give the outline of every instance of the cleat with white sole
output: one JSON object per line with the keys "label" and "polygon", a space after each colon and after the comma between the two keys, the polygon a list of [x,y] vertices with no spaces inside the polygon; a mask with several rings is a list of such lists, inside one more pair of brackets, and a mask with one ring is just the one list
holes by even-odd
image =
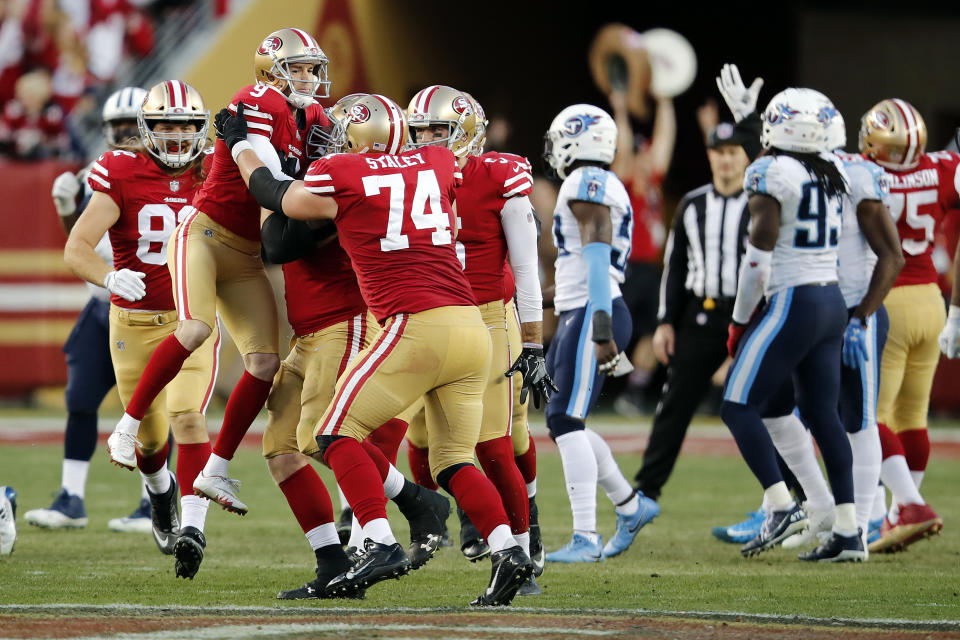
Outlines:
{"label": "cleat with white sole", "polygon": [[121,533],[139,533],[148,534],[152,533],[151,507],[149,498],[142,498],[136,510],[129,515],[124,517],[111,519],[108,523],[108,530]]}
{"label": "cleat with white sole", "polygon": [[43,528],[52,529],[75,529],[87,527],[88,519],[83,500],[78,496],[68,493],[66,489],[62,488],[49,509],[33,509],[24,514],[25,519],[29,524]]}
{"label": "cleat with white sole", "polygon": [[224,476],[208,476],[201,472],[193,482],[194,493],[199,496],[208,498],[226,510],[243,516],[248,512],[248,508],[236,495],[241,481]]}
{"label": "cleat with white sole", "polygon": [[127,432],[114,431],[109,437],[107,441],[108,452],[112,463],[125,469],[132,470],[137,467],[136,450],[137,446],[141,445],[136,436]]}

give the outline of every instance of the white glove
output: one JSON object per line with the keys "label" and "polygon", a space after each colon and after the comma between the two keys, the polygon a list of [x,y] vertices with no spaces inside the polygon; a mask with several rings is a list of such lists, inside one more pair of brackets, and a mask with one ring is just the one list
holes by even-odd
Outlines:
{"label": "white glove", "polygon": [[51,191],[55,207],[59,216],[64,217],[72,215],[76,210],[76,198],[80,190],[80,183],[75,174],[71,172],[65,172],[57,176],[53,183]]}
{"label": "white glove", "polygon": [[745,87],[736,64],[725,64],[716,80],[719,91],[733,115],[736,123],[740,121],[751,113],[755,111],[760,90],[764,82],[762,78],[756,77],[749,88]]}
{"label": "white glove", "polygon": [[957,358],[960,354],[960,307],[951,304],[946,323],[940,334],[938,339],[941,352],[949,358]]}
{"label": "white glove", "polygon": [[104,278],[103,285],[106,288],[112,293],[129,301],[137,301],[144,297],[146,289],[143,279],[146,273],[132,271],[128,269],[120,269],[122,270],[109,272]]}

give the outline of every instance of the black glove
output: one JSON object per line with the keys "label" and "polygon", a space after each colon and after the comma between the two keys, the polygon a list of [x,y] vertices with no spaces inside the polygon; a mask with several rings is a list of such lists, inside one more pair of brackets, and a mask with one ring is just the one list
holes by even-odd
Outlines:
{"label": "black glove", "polygon": [[551,391],[558,392],[559,390],[547,373],[546,370],[543,349],[536,347],[524,347],[517,359],[505,374],[507,378],[519,372],[522,376],[523,381],[520,399],[521,404],[525,402],[528,391],[532,391],[533,405],[538,409],[549,400]]}
{"label": "black glove", "polygon": [[214,118],[214,122],[217,138],[222,139],[231,151],[236,144],[247,138],[247,123],[243,115],[244,103],[238,102],[236,109],[236,115],[232,114],[228,108],[221,109]]}

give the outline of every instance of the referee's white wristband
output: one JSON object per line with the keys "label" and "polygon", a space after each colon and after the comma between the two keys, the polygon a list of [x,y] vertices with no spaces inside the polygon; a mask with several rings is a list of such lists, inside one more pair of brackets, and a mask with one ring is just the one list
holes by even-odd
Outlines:
{"label": "referee's white wristband", "polygon": [[231,150],[232,156],[236,164],[238,157],[240,153],[246,150],[254,150],[250,142],[246,140],[242,140],[235,144]]}

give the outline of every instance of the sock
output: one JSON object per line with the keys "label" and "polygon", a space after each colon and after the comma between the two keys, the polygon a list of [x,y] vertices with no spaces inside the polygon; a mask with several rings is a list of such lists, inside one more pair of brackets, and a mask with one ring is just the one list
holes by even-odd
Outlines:
{"label": "sock", "polygon": [[634,515],[639,509],[639,497],[635,491],[626,501],[620,504],[616,505],[615,510],[617,513],[626,516]]}
{"label": "sock", "polygon": [[526,555],[530,558],[530,535],[529,531],[518,534],[513,534],[514,538],[521,547]]}
{"label": "sock", "polygon": [[361,446],[375,466],[382,482],[386,482],[388,478],[391,464],[381,450],[366,438],[361,444]]}
{"label": "sock", "polygon": [[[343,490],[359,522],[364,528],[364,535],[369,538],[371,533],[366,530],[366,524],[375,519],[382,519],[386,522],[386,501],[383,490],[382,480],[374,464],[357,441],[348,437],[341,437],[327,447],[325,455],[326,462],[334,472],[338,483]],[[374,530],[379,531],[383,528],[377,526]]]}
{"label": "sock", "polygon": [[355,515],[353,515],[351,519],[351,531],[349,540],[347,546],[359,549],[363,549],[363,529],[360,524]]}
{"label": "sock", "polygon": [[874,521],[883,518],[887,511],[886,500],[886,490],[882,483],[877,485],[876,491],[870,516],[870,520]]}
{"label": "sock", "polygon": [[211,447],[209,442],[199,443],[179,444],[176,465],[176,472],[181,496],[193,496],[193,481],[204,467],[211,454]]}
{"label": "sock", "polygon": [[386,498],[391,500],[397,497],[401,492],[407,482],[406,478],[391,464],[388,471],[387,478],[383,482],[384,493]]}
{"label": "sock", "polygon": [[535,477],[532,481],[526,484],[527,494],[528,498],[535,498],[537,491],[537,481]]}
{"label": "sock", "polygon": [[510,529],[508,525],[499,525],[485,538],[493,554],[509,547],[517,546],[517,541],[511,534]]}
{"label": "sock", "polygon": [[473,465],[460,467],[447,483],[447,489],[475,526],[493,550],[494,544],[490,539],[490,535],[498,526],[505,525],[506,535],[510,537],[509,521],[499,496],[493,484]]}
{"label": "sock", "polygon": [[417,447],[408,441],[408,459],[409,465],[414,482],[427,488],[435,491],[439,489],[431,474],[429,460],[429,449]]}
{"label": "sock", "polygon": [[765,513],[770,513],[771,510],[768,497],[766,492],[764,492],[762,501],[760,509]]}
{"label": "sock", "polygon": [[148,490],[155,495],[163,494],[169,490],[171,486],[171,475],[169,470],[164,466],[158,471],[148,474],[141,471],[141,476]]}
{"label": "sock", "polygon": [[794,505],[794,501],[791,496],[787,488],[785,483],[782,481],[769,486],[764,492],[768,507],[773,511],[782,511],[790,509]]}
{"label": "sock", "polygon": [[342,490],[338,483],[337,488],[341,508],[340,510],[342,511],[350,508],[349,504]]}
{"label": "sock", "polygon": [[152,474],[164,468],[165,470],[170,448],[168,440],[160,449],[153,453],[145,456],[138,449],[136,452],[137,466],[140,471],[145,474]]}
{"label": "sock", "polygon": [[61,485],[69,494],[79,496],[82,500],[85,496],[85,488],[90,464],[89,461],[69,459],[65,458],[62,464],[62,480]]}
{"label": "sock", "polygon": [[613,456],[609,446],[601,436],[587,427],[584,431],[588,438],[596,460],[598,473],[597,479],[599,484],[614,505],[621,505],[630,499],[635,493],[634,489],[622,474]]}
{"label": "sock", "polygon": [[794,413],[785,416],[772,418],[764,418],[763,421],[778,452],[803,489],[806,499],[813,509],[823,511],[831,509],[834,504],[834,498],[821,471],[810,436],[803,424]]}
{"label": "sock", "polygon": [[596,459],[587,434],[582,429],[558,436],[555,440],[560,452],[565,481],[573,519],[573,530],[583,532],[596,532],[596,498],[598,469]]}
{"label": "sock", "polygon": [[[313,545],[310,533],[328,524],[332,527],[334,538],[339,541],[333,521],[333,511],[330,497],[320,477],[310,464],[306,464],[284,480],[278,485],[302,530]],[[315,534],[316,541],[324,540],[319,534]]]}
{"label": "sock", "polygon": [[853,503],[836,504],[836,519],[833,527],[833,531],[842,536],[848,537],[857,535],[858,527],[856,517],[856,509]]}
{"label": "sock", "polygon": [[180,371],[184,362],[192,352],[186,349],[172,333],[158,345],[152,354],[140,378],[136,388],[129,402],[125,408],[125,413],[130,417],[138,421],[142,420],[147,410],[159,393]]}
{"label": "sock", "polygon": [[893,495],[891,503],[891,508],[901,504],[925,504],[911,476],[904,457],[898,455],[884,459],[881,464],[881,478],[884,484],[889,488]]}
{"label": "sock", "polygon": [[314,548],[314,552],[317,560],[318,576],[323,575],[329,576],[338,574],[349,569],[350,564],[342,548],[336,535],[334,526],[334,541]]}
{"label": "sock", "polygon": [[399,447],[403,440],[408,426],[406,422],[397,418],[388,421],[370,433],[366,440],[369,441],[380,450],[392,465],[396,465]]}
{"label": "sock", "polygon": [[[141,477],[141,500],[148,500],[149,498],[145,481]],[[179,484],[179,478],[178,481]]]}
{"label": "sock", "polygon": [[917,489],[919,490],[926,471],[918,471],[910,470],[911,479],[912,478]]}
{"label": "sock", "polygon": [[203,469],[203,474],[208,477],[213,476],[222,476],[226,477],[228,474],[228,470],[229,460],[224,458],[212,451]]}
{"label": "sock", "polygon": [[225,409],[224,420],[216,441],[213,447],[213,452],[227,460],[231,460],[248,429],[264,405],[272,385],[272,380],[262,380],[245,371],[243,375],[231,393]]}
{"label": "sock", "polygon": [[486,475],[493,484],[499,494],[510,523],[512,534],[519,534],[529,530],[529,503],[523,478],[514,460],[511,436],[507,435],[477,444],[475,448],[478,460]]}
{"label": "sock", "polygon": [[305,532],[305,536],[312,549],[315,551],[322,548],[335,545],[342,553],[342,549],[336,527],[333,522],[328,522],[317,526]]}
{"label": "sock", "polygon": [[525,483],[530,484],[535,483],[537,473],[536,450],[532,435],[529,435],[529,447],[526,452],[520,455],[515,456],[516,464],[522,475]]}
{"label": "sock", "polygon": [[378,543],[390,545],[397,542],[386,518],[373,518],[363,526],[363,533],[364,539],[370,539]]}
{"label": "sock", "polygon": [[930,453],[930,447],[929,436],[926,428],[920,429],[913,429],[901,432],[896,434],[903,447],[905,457],[909,468],[911,472],[917,471],[921,472],[926,470]]}
{"label": "sock", "polygon": [[852,469],[854,485],[854,494],[856,509],[856,522],[863,531],[867,531],[877,491],[876,491],[880,476],[881,460],[881,447],[877,431],[871,427],[849,435],[853,459]]}
{"label": "sock", "polygon": [[96,450],[98,437],[97,411],[84,411],[70,410],[67,417],[66,426],[64,434],[64,459],[89,462],[92,458]]}
{"label": "sock", "polygon": [[181,530],[189,526],[194,527],[203,533],[205,525],[205,520],[209,506],[209,500],[192,494],[187,495],[182,493],[180,501],[181,503]]}

